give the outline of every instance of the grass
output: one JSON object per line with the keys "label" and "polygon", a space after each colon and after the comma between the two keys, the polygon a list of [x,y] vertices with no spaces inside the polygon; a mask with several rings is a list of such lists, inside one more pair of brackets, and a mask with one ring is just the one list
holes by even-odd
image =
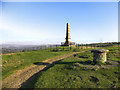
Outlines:
{"label": "grass", "polygon": [[[90,68],[92,67],[87,67],[84,65],[79,63],[82,63],[80,62],[87,63],[88,65],[92,64],[93,57],[93,53],[91,53],[90,49],[79,49],[73,48],[70,50],[66,47],[65,46],[63,51],[63,47],[57,47],[58,50],[56,52],[55,48],[56,50],[55,46],[51,51],[48,49],[32,51],[22,52],[11,55],[3,55],[2,60],[2,73],[3,79],[4,79],[10,75],[16,70],[24,68],[27,66],[33,65],[33,63],[43,61],[49,58],[52,58],[60,55],[64,55],[72,52],[76,52],[80,51],[89,50],[88,52],[81,53],[65,59],[61,61],[54,64],[48,68],[44,70],[39,73],[35,74],[31,79],[26,82],[29,84],[23,85],[22,86],[22,87],[33,88],[102,88],[119,87],[120,85],[119,83],[118,85],[118,67],[111,67],[107,69],[99,68],[98,70],[94,70]],[[116,47],[106,47],[103,49],[109,49],[109,53],[107,53],[108,60],[112,60],[115,61],[120,62],[120,55],[119,57],[120,51],[117,49],[120,49],[120,48]],[[96,49],[98,49],[97,47]],[[95,65],[94,67],[96,67]]]}
{"label": "grass", "polygon": [[9,55],[3,55],[2,58],[2,78],[4,79],[9,76],[9,75],[13,73],[13,71],[20,69],[22,69],[26,67],[27,66],[33,65],[33,63],[38,62],[40,62],[46,60],[46,59],[55,57],[61,55],[66,54],[71,52],[67,51],[55,52],[51,52],[49,49],[46,49],[42,50],[30,51],[24,52],[20,52],[15,54]]}
{"label": "grass", "polygon": [[[63,47],[57,47],[58,51],[50,51],[57,48],[55,48],[55,47],[50,50],[51,49],[43,49],[31,51],[23,52],[18,52],[14,54],[8,55],[3,55],[2,58],[2,79],[4,79],[8,77],[9,76],[14,73],[14,71],[26,68],[27,67],[34,64],[36,62],[41,62],[47,59],[53,58],[58,56],[63,55],[70,53],[72,53],[74,49],[73,47],[71,50],[67,47],[65,47],[64,46],[64,50],[61,50]],[[78,50],[81,51],[83,50]]]}
{"label": "grass", "polygon": [[[65,68],[65,65],[55,65],[54,68],[52,68],[47,71],[42,73],[38,79],[34,86],[34,88],[107,88],[111,87],[115,85],[118,87],[117,83],[118,81],[117,75],[113,73],[118,71],[116,70],[119,68],[110,68],[110,71],[106,70],[103,70],[101,69],[97,71],[87,70],[83,70],[79,68],[73,69],[69,69]],[[60,69],[55,69],[55,68],[59,68]]]}
{"label": "grass", "polygon": [[[118,71],[118,67],[111,67],[107,69],[101,68],[100,68],[97,70],[90,69],[90,68],[85,66],[85,65],[80,64],[80,62],[87,62],[89,66],[90,63],[93,59],[92,55],[93,55],[90,51],[88,52],[86,52],[78,54],[74,57],[67,58],[53,65],[49,68],[37,74],[33,77],[32,81],[29,81],[29,84],[25,85],[24,86],[24,87],[37,88],[108,88],[119,87],[120,85],[119,83],[118,85],[118,76],[119,72]],[[110,47],[105,49],[109,49],[111,51],[108,54],[108,58],[111,60],[117,61],[119,62],[120,60],[119,55],[120,51],[117,51],[118,48],[116,47]]]}

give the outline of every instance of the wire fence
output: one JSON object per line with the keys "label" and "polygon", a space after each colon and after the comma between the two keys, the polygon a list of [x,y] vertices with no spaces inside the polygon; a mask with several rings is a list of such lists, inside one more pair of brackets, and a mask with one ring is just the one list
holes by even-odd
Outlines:
{"label": "wire fence", "polygon": [[74,48],[75,49],[85,49],[92,48],[95,49],[95,48],[99,49],[97,48],[101,49],[105,47],[112,47],[110,46],[115,47],[120,47],[120,42],[112,42],[108,43],[100,43],[86,44],[79,44],[66,46],[62,45],[61,48],[59,44],[59,47],[57,44],[54,48],[50,48],[50,51],[65,51],[70,50]]}

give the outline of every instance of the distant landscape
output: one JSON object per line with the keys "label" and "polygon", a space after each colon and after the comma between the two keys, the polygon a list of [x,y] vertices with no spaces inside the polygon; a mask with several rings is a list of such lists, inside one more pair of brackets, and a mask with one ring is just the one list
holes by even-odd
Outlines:
{"label": "distant landscape", "polygon": [[[19,52],[23,52],[32,50],[45,49],[54,47],[58,46],[59,48],[60,44],[46,45],[27,45],[13,44],[4,44],[0,45],[0,46],[2,49],[2,54],[12,53]],[[84,44],[78,44],[75,46],[87,46],[100,47],[104,47],[116,45],[120,45],[119,44],[118,42],[109,42],[105,43],[98,43]]]}
{"label": "distant landscape", "polygon": [[[0,45],[0,46],[2,49],[2,54],[12,53],[19,52],[23,52],[31,50],[45,49],[48,48],[57,46],[55,45],[26,45],[12,44],[4,44]],[[61,45],[56,45],[59,46]]]}

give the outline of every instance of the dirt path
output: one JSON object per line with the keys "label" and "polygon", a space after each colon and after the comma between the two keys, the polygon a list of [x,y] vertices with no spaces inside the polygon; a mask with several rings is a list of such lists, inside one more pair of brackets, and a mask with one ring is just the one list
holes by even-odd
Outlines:
{"label": "dirt path", "polygon": [[87,51],[75,52],[71,53],[67,55],[64,55],[60,56],[50,59],[48,59],[40,63],[41,62],[36,63],[36,65],[33,65],[27,68],[20,70],[19,70],[15,73],[8,77],[2,81],[2,88],[20,88],[22,83],[23,83],[27,80],[32,76],[38,72],[42,70],[47,67],[50,67],[48,66],[56,62],[57,61],[59,61],[63,59],[74,55],[80,53],[88,51],[86,50]]}

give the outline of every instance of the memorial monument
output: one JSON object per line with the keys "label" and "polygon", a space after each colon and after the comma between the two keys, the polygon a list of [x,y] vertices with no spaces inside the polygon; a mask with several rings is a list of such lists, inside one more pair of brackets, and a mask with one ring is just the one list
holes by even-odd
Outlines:
{"label": "memorial monument", "polygon": [[71,46],[75,45],[75,42],[71,42],[70,39],[71,39],[70,36],[70,30],[69,23],[67,23],[66,30],[66,35],[65,42],[61,42],[61,46],[68,46],[73,45]]}

